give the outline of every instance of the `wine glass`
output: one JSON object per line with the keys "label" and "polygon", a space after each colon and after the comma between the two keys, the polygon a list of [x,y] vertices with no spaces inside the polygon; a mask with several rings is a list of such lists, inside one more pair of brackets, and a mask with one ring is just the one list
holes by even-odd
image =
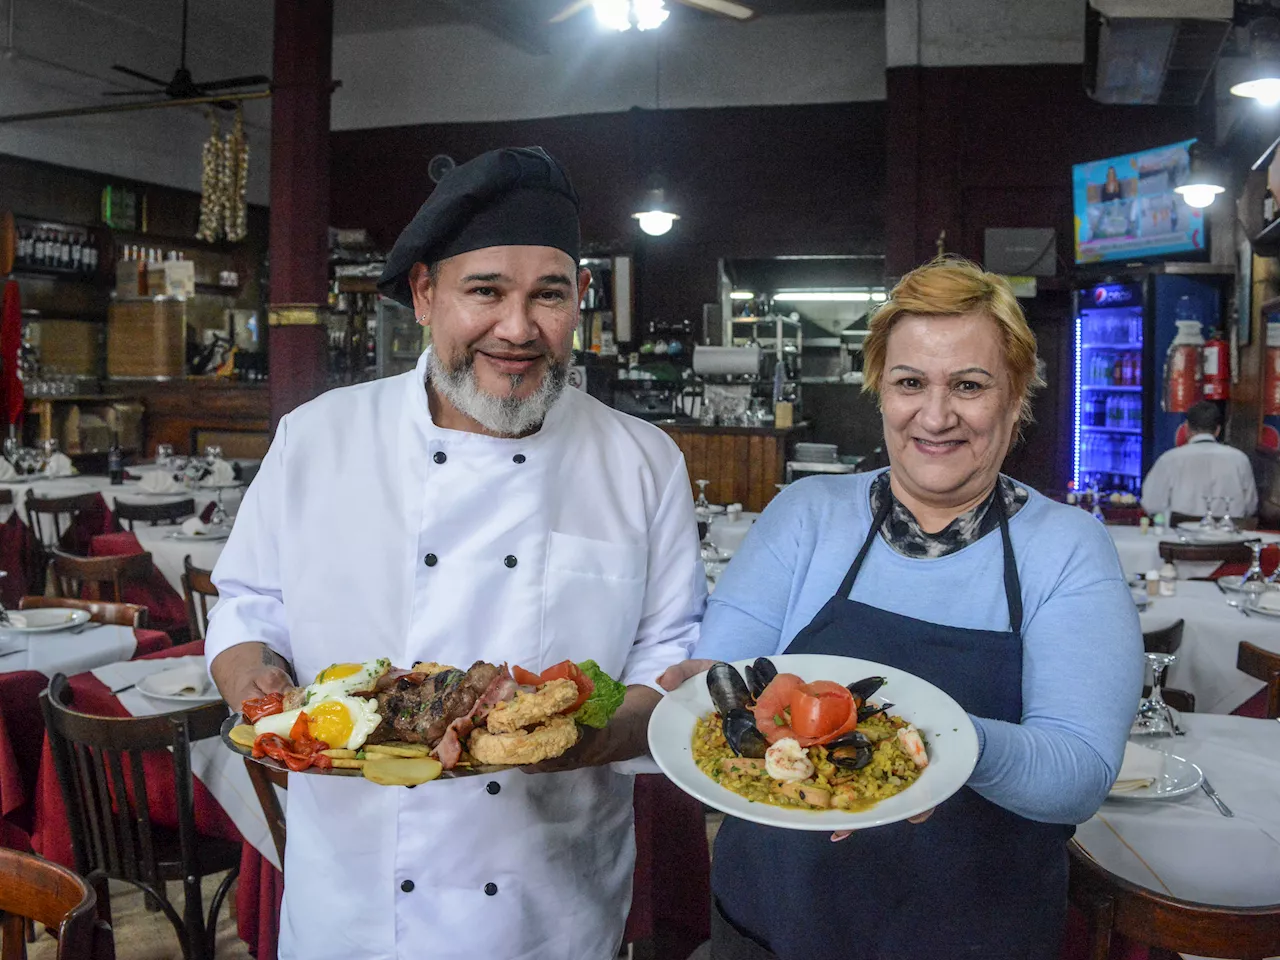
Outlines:
{"label": "wine glass", "polygon": [[1145,656],[1150,693],[1141,699],[1130,732],[1130,736],[1172,737],[1176,731],[1175,717],[1172,710],[1163,699],[1162,692],[1168,667],[1178,659],[1175,654],[1146,652]]}
{"label": "wine glass", "polygon": [[171,467],[174,455],[174,449],[172,444],[166,443],[159,443],[156,448],[156,465],[163,469],[167,469]]}
{"label": "wine glass", "polygon": [[1224,504],[1224,508],[1222,517],[1218,524],[1217,529],[1222,532],[1229,533],[1235,533],[1236,529],[1231,516],[1231,510],[1232,498],[1228,497],[1219,498]]}
{"label": "wine glass", "polygon": [[1262,572],[1260,561],[1261,550],[1263,545],[1261,540],[1250,540],[1245,544],[1251,551],[1251,558],[1250,565],[1241,581],[1241,590],[1247,595],[1246,606],[1253,606],[1257,604],[1257,599],[1267,588],[1267,581]]}
{"label": "wine glass", "polygon": [[3,452],[4,458],[12,464],[16,464],[16,462],[20,448],[20,443],[17,437],[13,436],[7,436],[3,442]]}
{"label": "wine glass", "polygon": [[1205,508],[1205,512],[1199,523],[1199,528],[1203,531],[1211,531],[1215,529],[1216,525],[1216,521],[1213,515],[1213,504],[1216,498],[1204,496]]}
{"label": "wine glass", "polygon": [[215,508],[210,517],[209,526],[224,526],[232,519],[223,506],[223,497],[224,487],[220,484],[215,489]]}
{"label": "wine glass", "polygon": [[699,488],[699,493],[695,501],[695,512],[699,512],[709,515],[711,505],[705,495],[705,490],[710,481],[705,479],[699,479],[695,481]]}
{"label": "wine glass", "polygon": [[220,445],[211,444],[205,446],[204,457],[211,467],[215,462],[223,457],[222,449]]}

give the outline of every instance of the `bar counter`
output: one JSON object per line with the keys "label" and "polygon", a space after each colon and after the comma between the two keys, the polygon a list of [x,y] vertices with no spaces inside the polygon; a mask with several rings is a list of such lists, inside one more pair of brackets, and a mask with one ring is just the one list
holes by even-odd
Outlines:
{"label": "bar counter", "polygon": [[209,444],[221,445],[224,457],[256,459],[265,455],[270,439],[270,401],[268,383],[235,381],[217,377],[188,377],[166,380],[108,380],[106,385],[109,392],[141,398],[146,408],[146,456],[152,456],[158,443],[171,443],[176,453],[196,453]]}
{"label": "bar counter", "polygon": [[666,422],[656,421],[657,425],[671,436],[685,456],[694,495],[699,491],[694,480],[709,480],[705,496],[714,504],[741,503],[745,511],[761,512],[777,492],[776,485],[784,482],[785,466],[795,442],[806,437],[811,425],[804,420],[790,427],[761,426],[757,427],[727,426],[710,426],[697,423]]}

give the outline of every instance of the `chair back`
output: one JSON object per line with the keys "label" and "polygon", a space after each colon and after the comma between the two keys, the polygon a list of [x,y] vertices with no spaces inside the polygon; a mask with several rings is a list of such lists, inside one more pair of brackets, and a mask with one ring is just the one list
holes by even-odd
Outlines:
{"label": "chair back", "polygon": [[1093,860],[1075,840],[1070,842],[1070,901],[1085,914],[1089,939],[1088,956],[1093,960],[1109,956],[1113,933],[1162,951],[1210,957],[1232,957],[1241,960],[1259,960],[1280,955],[1280,904],[1255,907],[1219,907],[1186,901],[1141,887],[1111,873]]}
{"label": "chair back", "polygon": [[[1165,702],[1175,710],[1181,713],[1194,713],[1196,704],[1195,696],[1191,692],[1167,687],[1162,689],[1162,696]],[[1149,696],[1150,688],[1144,686],[1143,696]]]}
{"label": "chair back", "polygon": [[1238,648],[1237,669],[1268,684],[1267,705],[1267,718],[1280,718],[1280,655],[1266,650],[1246,641],[1241,641]]}
{"label": "chair back", "polygon": [[11,505],[13,504],[13,495],[11,490],[7,488],[0,488],[0,506]]}
{"label": "chair back", "polygon": [[98,920],[96,892],[85,880],[66,868],[33,855],[0,847],[0,960],[25,960],[26,921],[33,920],[57,932],[57,960],[84,960],[110,956],[111,928]]}
{"label": "chair back", "polygon": [[211,578],[212,571],[196,567],[192,564],[190,555],[186,555],[183,562],[184,571],[181,578],[188,617],[188,623],[192,640],[204,640],[205,636],[211,599],[216,603],[219,593]]}
{"label": "chair back", "polygon": [[78,513],[95,506],[99,493],[90,493],[54,498],[44,498],[36,496],[35,491],[28,489],[24,503],[28,519],[39,543],[47,547],[59,543]]}
{"label": "chair back", "polygon": [[181,501],[166,503],[135,503],[119,499],[115,501],[114,512],[116,519],[126,526],[128,530],[132,531],[136,522],[154,525],[159,524],[173,524],[196,515],[194,499],[190,498]]}
{"label": "chair back", "polygon": [[1246,543],[1238,542],[1197,544],[1160,541],[1158,545],[1159,556],[1166,562],[1192,562],[1249,563],[1253,554]]}
{"label": "chair back", "polygon": [[1144,631],[1143,637],[1145,653],[1175,654],[1181,645],[1185,623],[1183,619],[1179,619],[1169,626],[1150,631]]}
{"label": "chair back", "polygon": [[285,815],[274,787],[288,790],[287,774],[282,771],[266,767],[245,756],[244,761],[250,779],[263,812],[281,864],[283,865],[285,856],[286,826]]}
{"label": "chair back", "polygon": [[146,607],[136,604],[95,601],[71,597],[54,598],[39,596],[25,596],[20,599],[19,609],[44,608],[70,608],[84,610],[90,614],[91,621],[99,623],[127,626],[135,628],[146,628],[148,623],[148,611]]}
{"label": "chair back", "polygon": [[161,880],[160,855],[162,848],[151,820],[149,795],[144,770],[144,754],[150,751],[170,751],[175,787],[179,850],[185,876],[199,876],[190,743],[217,736],[229,709],[219,702],[180,712],[148,717],[113,718],[83,714],[70,708],[72,693],[67,676],[58,673],[40,699],[58,782],[64,799],[77,871],[87,876],[97,872],[136,884],[162,902],[166,899],[155,889]]}
{"label": "chair back", "polygon": [[80,557],[57,550],[52,550],[55,596],[109,601],[115,603],[123,603],[123,587],[126,582],[145,582],[152,569],[151,553],[90,558]]}

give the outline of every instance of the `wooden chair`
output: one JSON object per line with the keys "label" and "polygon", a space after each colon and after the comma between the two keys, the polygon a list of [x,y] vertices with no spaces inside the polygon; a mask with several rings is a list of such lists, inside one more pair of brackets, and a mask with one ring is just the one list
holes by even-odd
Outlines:
{"label": "wooden chair", "polygon": [[1160,541],[1158,545],[1159,556],[1166,562],[1229,563],[1242,563],[1247,564],[1251,561],[1252,553],[1247,544],[1243,542],[1196,544]]}
{"label": "wooden chair", "polygon": [[135,523],[139,522],[152,525],[165,524],[175,524],[196,514],[194,499],[189,499],[168,503],[133,503],[123,500],[116,500],[114,508],[114,513],[118,521],[125,525],[128,530],[133,531]]}
{"label": "wooden chair", "polygon": [[[190,760],[190,743],[219,736],[220,725],[228,714],[226,704],[216,703],[181,712],[138,718],[113,718],[85,715],[70,708],[71,690],[67,677],[58,673],[40,699],[57,776],[66,807],[77,870],[96,888],[103,918],[110,918],[108,878],[135,885],[157,903],[178,934],[185,960],[213,960],[217,915],[240,866],[241,843],[197,834],[194,806],[194,783]],[[158,757],[172,768],[177,810],[177,830],[153,825],[143,756]],[[202,877],[228,870],[215,893],[206,919],[201,892]],[[165,881],[181,881],[184,895],[181,914],[168,899]]]}
{"label": "wooden chair", "polygon": [[55,498],[43,498],[35,495],[35,491],[28,489],[24,503],[29,523],[39,543],[46,547],[57,544],[70,527],[75,515],[94,506],[99,495],[91,493]]}
{"label": "wooden chair", "polygon": [[89,558],[79,557],[56,550],[52,550],[55,597],[80,598],[86,591],[90,600],[108,600],[115,603],[123,603],[123,584],[133,581],[143,582],[147,579],[153,567],[150,553]]}
{"label": "wooden chair", "polygon": [[[1162,697],[1169,706],[1180,713],[1195,713],[1195,695],[1190,692],[1166,687],[1162,689]],[[1148,696],[1150,689],[1144,686],[1143,696]]]}
{"label": "wooden chair", "polygon": [[247,757],[244,761],[249,777],[263,811],[281,865],[284,865],[286,834],[286,824],[284,812],[273,787],[288,790],[287,773],[260,765]]}
{"label": "wooden chair", "polygon": [[1246,641],[1241,641],[1238,648],[1237,668],[1247,674],[1268,684],[1267,711],[1267,718],[1280,718],[1280,655],[1260,648]]}
{"label": "wooden chair", "polygon": [[1180,619],[1169,626],[1143,633],[1144,648],[1145,652],[1152,653],[1175,654],[1181,645],[1185,623]]}
{"label": "wooden chair", "polygon": [[2,488],[0,491],[0,506],[10,505],[14,504],[12,491],[7,488]]}
{"label": "wooden chair", "polygon": [[87,600],[71,597],[54,598],[39,596],[26,596],[20,599],[19,609],[44,608],[71,608],[89,611],[91,622],[127,626],[137,629],[147,627],[149,614],[147,608],[140,605]]}
{"label": "wooden chair", "polygon": [[203,640],[205,636],[211,597],[215,602],[219,595],[211,579],[211,571],[193,566],[189,554],[183,560],[184,571],[181,578],[188,616],[190,635],[192,640]]}
{"label": "wooden chair", "polygon": [[[1171,515],[1169,525],[1172,529],[1177,529],[1179,524],[1188,522],[1198,524],[1203,517],[1185,514],[1174,511]],[[1240,530],[1258,530],[1259,522],[1257,515],[1245,517],[1233,517],[1233,524]]]}
{"label": "wooden chair", "polygon": [[97,917],[97,899],[94,889],[79,876],[66,868],[30,854],[0,848],[0,959],[5,960],[25,960],[26,921],[37,921],[57,935],[57,960],[105,960],[114,956],[111,927]]}
{"label": "wooden chair", "polygon": [[1257,960],[1280,955],[1280,904],[1257,907],[1219,907],[1187,901],[1141,887],[1112,874],[1092,859],[1075,840],[1068,844],[1070,857],[1070,878],[1069,895],[1072,903],[1084,913],[1088,927],[1088,960],[1108,960],[1113,933],[1149,947],[1151,960],[1179,960],[1179,954]]}

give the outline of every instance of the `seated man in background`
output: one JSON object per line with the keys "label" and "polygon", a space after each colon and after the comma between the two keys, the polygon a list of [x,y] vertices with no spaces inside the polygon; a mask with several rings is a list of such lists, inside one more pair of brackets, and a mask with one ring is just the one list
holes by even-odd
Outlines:
{"label": "seated man in background", "polygon": [[1252,516],[1257,510],[1257,492],[1251,464],[1245,452],[1217,441],[1221,430],[1221,415],[1216,405],[1202,400],[1187,411],[1187,424],[1190,436],[1186,444],[1167,451],[1157,459],[1143,483],[1141,503],[1147,514],[1174,512],[1202,517],[1206,511],[1206,498],[1223,499],[1227,504],[1212,503],[1215,513],[1220,514],[1225,506],[1234,517]]}

